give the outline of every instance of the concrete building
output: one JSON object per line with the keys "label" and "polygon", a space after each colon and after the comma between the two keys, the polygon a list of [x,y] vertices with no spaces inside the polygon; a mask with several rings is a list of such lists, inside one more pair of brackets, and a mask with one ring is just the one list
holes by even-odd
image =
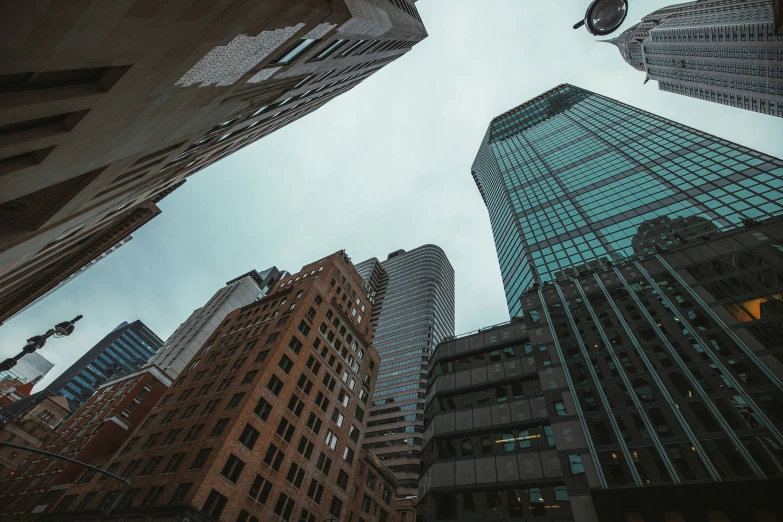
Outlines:
{"label": "concrete building", "polygon": [[[635,254],[632,242],[642,223],[658,217],[675,218],[701,217],[721,228],[783,213],[783,164],[781,160],[571,85],[561,85],[493,119],[473,164],[472,173],[489,213],[511,318],[522,314],[521,297],[527,289],[555,279],[556,273],[566,270],[572,274]],[[696,222],[695,233],[703,224]]]}
{"label": "concrete building", "polygon": [[570,277],[561,271],[557,279],[523,295],[524,318],[440,344],[431,360],[421,493],[429,520],[553,520],[617,522],[685,521],[761,522],[783,520],[783,503],[772,492],[783,486],[783,385],[783,353],[779,344],[783,283],[783,218],[720,229],[702,221],[699,233],[677,237],[684,224],[659,218],[638,227],[646,245],[638,244],[635,256]]}
{"label": "concrete building", "polygon": [[134,372],[145,366],[147,362],[163,345],[163,341],[140,320],[131,323],[123,322],[88,351],[42,390],[26,399],[20,400],[7,409],[14,414],[42,396],[65,396],[72,411],[76,411],[101,385]]}
{"label": "concrete building", "polygon": [[229,313],[264,297],[279,280],[289,274],[285,271],[280,271],[274,266],[260,273],[253,270],[228,282],[202,307],[194,311],[190,316],[166,341],[163,346],[148,362],[149,366],[157,366],[172,379],[176,379],[201,348],[209,337]]}
{"label": "concrete building", "polygon": [[0,322],[13,315],[160,213],[157,203],[181,185],[187,177],[324,105],[409,51],[427,33],[411,0],[232,0],[218,3],[193,0],[164,3],[153,0],[120,0],[107,10],[101,0],[90,0],[61,9],[59,3],[11,2],[3,13],[12,30],[0,32],[0,48],[4,49],[0,72],[5,101],[0,109],[2,132],[0,152]]}
{"label": "concrete building", "polygon": [[[107,464],[132,480],[111,519],[142,516],[147,520],[182,520],[259,521],[275,516],[287,521],[320,522],[331,514],[343,521],[380,521],[393,511],[392,479],[373,472],[382,488],[373,490],[366,484],[370,472],[384,465],[361,454],[370,403],[380,359],[370,344],[372,307],[364,290],[364,282],[343,251],[304,266],[299,273],[287,276],[265,298],[229,313],[181,375]],[[118,494],[118,486],[84,475],[64,491],[53,511],[49,503],[44,520],[105,520],[98,510]],[[374,513],[361,511],[365,494],[380,505]]]}
{"label": "concrete building", "polygon": [[[63,420],[70,414],[70,409],[65,398],[61,396],[51,397],[46,396],[36,403],[30,405],[23,413],[11,421],[3,422],[0,426],[0,441],[37,448],[41,448]],[[20,466],[26,463],[32,454],[17,449],[0,446],[0,481],[4,480],[13,475]]]}
{"label": "concrete building", "polygon": [[455,311],[455,288],[454,271],[443,250],[434,245],[424,245],[408,252],[401,250],[391,253],[383,263],[375,257],[358,264],[357,269],[374,293],[372,323],[375,328],[373,344],[382,360],[375,392],[369,414],[368,431],[365,438],[365,448],[373,452],[395,475],[399,484],[398,497],[398,510],[404,510],[409,520],[413,521],[413,502],[404,500],[416,496],[420,461],[427,362],[435,345],[441,340],[454,334]]}
{"label": "concrete building", "polygon": [[[24,355],[13,368],[0,372],[0,381],[12,379],[16,379],[23,383],[32,382],[36,382],[42,378],[54,367],[53,363],[37,352]],[[20,349],[25,345],[21,344]]]}
{"label": "concrete building", "polygon": [[[646,74],[645,84],[648,80],[656,80],[661,90],[783,118],[783,31],[780,26],[782,17],[779,12],[773,13],[774,0],[698,0],[674,5],[655,11],[609,42],[617,46],[624,60],[634,68]],[[780,10],[780,1],[774,9]]]}

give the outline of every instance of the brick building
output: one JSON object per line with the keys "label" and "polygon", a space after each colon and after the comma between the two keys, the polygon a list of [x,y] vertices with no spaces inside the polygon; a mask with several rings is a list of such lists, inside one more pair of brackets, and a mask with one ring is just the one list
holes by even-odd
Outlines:
{"label": "brick building", "polygon": [[172,0],[134,0],[62,2],[25,2],[14,0],[3,3],[2,14],[10,30],[0,31],[0,84],[3,95],[0,118],[0,323],[105,252],[161,212],[156,204],[195,172],[326,104],[407,52],[427,35],[412,0]]}
{"label": "brick building", "polygon": [[[62,425],[42,449],[105,468],[110,458],[118,451],[130,432],[143,420],[150,409],[164,393],[172,381],[162,372],[156,368],[141,370],[124,378],[121,382],[106,383]],[[18,516],[31,513],[40,513],[58,502],[66,488],[82,475],[83,467],[38,455],[17,470],[13,477],[0,485],[0,504],[6,519],[13,520]],[[47,397],[40,404],[52,399]]]}
{"label": "brick building", "polygon": [[[21,415],[9,422],[4,422],[0,428],[0,441],[14,444],[40,448],[53,433],[59,424],[71,413],[66,399],[61,396],[56,397],[46,397],[31,406]],[[0,480],[4,480],[16,472],[19,466],[23,465],[32,454],[12,448],[0,446]]]}
{"label": "brick building", "polygon": [[[305,266],[299,273],[286,277],[265,298],[228,314],[162,399],[107,465],[132,481],[111,517],[144,516],[150,519],[243,521],[268,520],[271,512],[286,521],[320,522],[331,514],[346,522],[380,522],[393,513],[395,484],[391,473],[379,461],[361,453],[368,408],[380,360],[370,344],[372,306],[365,294],[363,281],[343,251]],[[47,520],[101,520],[100,511],[119,491],[118,484],[98,481],[86,473],[67,489]],[[375,490],[366,485],[370,471],[378,480]],[[371,500],[362,510],[365,494]]]}

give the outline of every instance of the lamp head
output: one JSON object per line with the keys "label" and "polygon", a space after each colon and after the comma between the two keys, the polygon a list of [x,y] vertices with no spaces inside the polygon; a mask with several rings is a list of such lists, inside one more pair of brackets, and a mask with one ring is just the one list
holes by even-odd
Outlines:
{"label": "lamp head", "polygon": [[603,36],[610,34],[618,29],[626,19],[628,8],[628,0],[593,0],[586,12],[584,20],[574,25],[574,30],[584,25],[592,35]]}

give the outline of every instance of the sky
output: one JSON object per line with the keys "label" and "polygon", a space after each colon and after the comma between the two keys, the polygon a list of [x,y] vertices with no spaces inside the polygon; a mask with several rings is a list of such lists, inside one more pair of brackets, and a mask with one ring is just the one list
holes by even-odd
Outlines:
{"label": "sky", "polygon": [[[644,74],[627,65],[613,45],[595,43],[599,39],[571,26],[583,17],[589,0],[534,1],[530,0],[420,0],[416,4],[430,36],[408,53],[324,107],[191,177],[185,185],[159,204],[164,212],[136,233],[133,240],[57,292],[0,327],[0,358],[15,355],[30,336],[45,332],[53,324],[83,313],[73,336],[52,340],[39,352],[57,365],[35,389],[41,389],[121,322],[140,319],[164,340],[229,280],[251,269],[263,270],[273,265],[294,272],[309,262],[342,249],[357,263],[372,256],[384,260],[388,253],[433,242],[444,249],[456,272],[456,333],[463,333],[509,320],[487,209],[471,177],[472,163],[490,119],[560,84],[570,83],[778,157],[783,157],[783,119],[658,91],[656,81],[643,86]],[[649,12],[673,3],[669,0],[632,0],[623,31]]]}

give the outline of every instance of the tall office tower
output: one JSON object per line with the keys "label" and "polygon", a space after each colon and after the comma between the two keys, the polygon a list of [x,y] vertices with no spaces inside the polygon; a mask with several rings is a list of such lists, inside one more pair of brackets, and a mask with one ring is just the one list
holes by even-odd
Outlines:
{"label": "tall office tower", "polygon": [[39,380],[43,377],[53,368],[54,364],[39,353],[35,352],[24,355],[18,362],[16,366],[11,369],[0,372],[0,381],[11,379],[17,379],[23,383]]}
{"label": "tall office tower", "polygon": [[39,399],[41,395],[56,396],[61,395],[67,398],[71,411],[76,411],[102,384],[140,369],[163,346],[163,341],[140,320],[131,323],[123,322],[100,341],[41,391],[17,402],[8,409],[13,412],[28,405],[30,401]]}
{"label": "tall office tower", "polygon": [[440,345],[431,360],[421,495],[431,520],[554,520],[586,522],[704,521],[759,522],[783,520],[783,503],[767,493],[783,487],[783,353],[780,342],[783,331],[783,219],[778,217],[722,230],[703,218],[664,216],[640,223],[632,245],[636,255],[567,278],[562,271],[558,279],[523,295],[524,318]]}
{"label": "tall office tower", "polygon": [[660,90],[675,93],[780,117],[783,117],[783,30],[776,31],[773,16],[773,0],[697,0],[664,8],[652,13],[614,39],[607,41],[616,45],[625,61],[636,69],[646,73],[646,80],[656,80]]}
{"label": "tall office tower", "polygon": [[416,495],[420,460],[427,361],[435,345],[444,338],[454,334],[455,318],[455,293],[454,271],[444,252],[435,245],[425,245],[408,252],[401,250],[391,253],[383,263],[374,257],[358,264],[356,268],[375,293],[372,320],[375,327],[373,343],[381,359],[381,365],[369,415],[370,419],[364,447],[377,455],[395,474],[399,483],[398,497],[404,498]]}
{"label": "tall office tower", "polygon": [[229,313],[264,297],[269,290],[289,272],[279,270],[274,266],[260,273],[253,270],[228,282],[202,307],[194,311],[186,321],[168,338],[163,346],[148,362],[148,366],[157,366],[172,379],[176,379],[214,331]]}
{"label": "tall office tower", "polygon": [[[285,277],[267,297],[230,313],[160,401],[108,464],[132,482],[109,519],[143,518],[150,521],[176,520],[255,521],[278,517],[287,522],[316,522],[332,516],[347,522],[367,521],[365,498],[375,513],[379,512],[372,499],[379,497],[381,504],[388,502],[381,520],[388,517],[394,503],[391,481],[382,477],[384,493],[365,494],[367,488],[380,487],[369,478],[368,467],[382,467],[380,461],[367,464],[360,453],[368,418],[367,410],[379,367],[379,358],[370,343],[372,328],[368,319],[373,309],[365,294],[364,283],[343,250],[305,266],[296,274]],[[59,503],[41,520],[107,520],[96,510],[115,500],[119,485],[96,480],[88,472],[69,486]]]}
{"label": "tall office tower", "polygon": [[103,9],[101,0],[90,0],[71,6],[65,16],[57,5],[17,2],[3,14],[14,31],[0,31],[0,49],[4,49],[0,75],[4,101],[0,111],[4,139],[0,147],[0,319],[5,320],[157,215],[159,202],[194,173],[311,112],[355,86],[407,52],[427,35],[414,4],[409,0],[274,0],[210,2],[187,0],[170,5],[153,0],[136,0],[111,10]]}
{"label": "tall office tower", "polygon": [[609,260],[616,261],[633,254],[632,239],[641,223],[657,217],[702,217],[720,228],[779,214],[783,208],[783,164],[781,160],[576,87],[563,84],[493,119],[473,165],[473,176],[489,211],[510,315],[519,316],[522,311],[521,297],[526,289],[554,279],[557,272],[576,273]]}

